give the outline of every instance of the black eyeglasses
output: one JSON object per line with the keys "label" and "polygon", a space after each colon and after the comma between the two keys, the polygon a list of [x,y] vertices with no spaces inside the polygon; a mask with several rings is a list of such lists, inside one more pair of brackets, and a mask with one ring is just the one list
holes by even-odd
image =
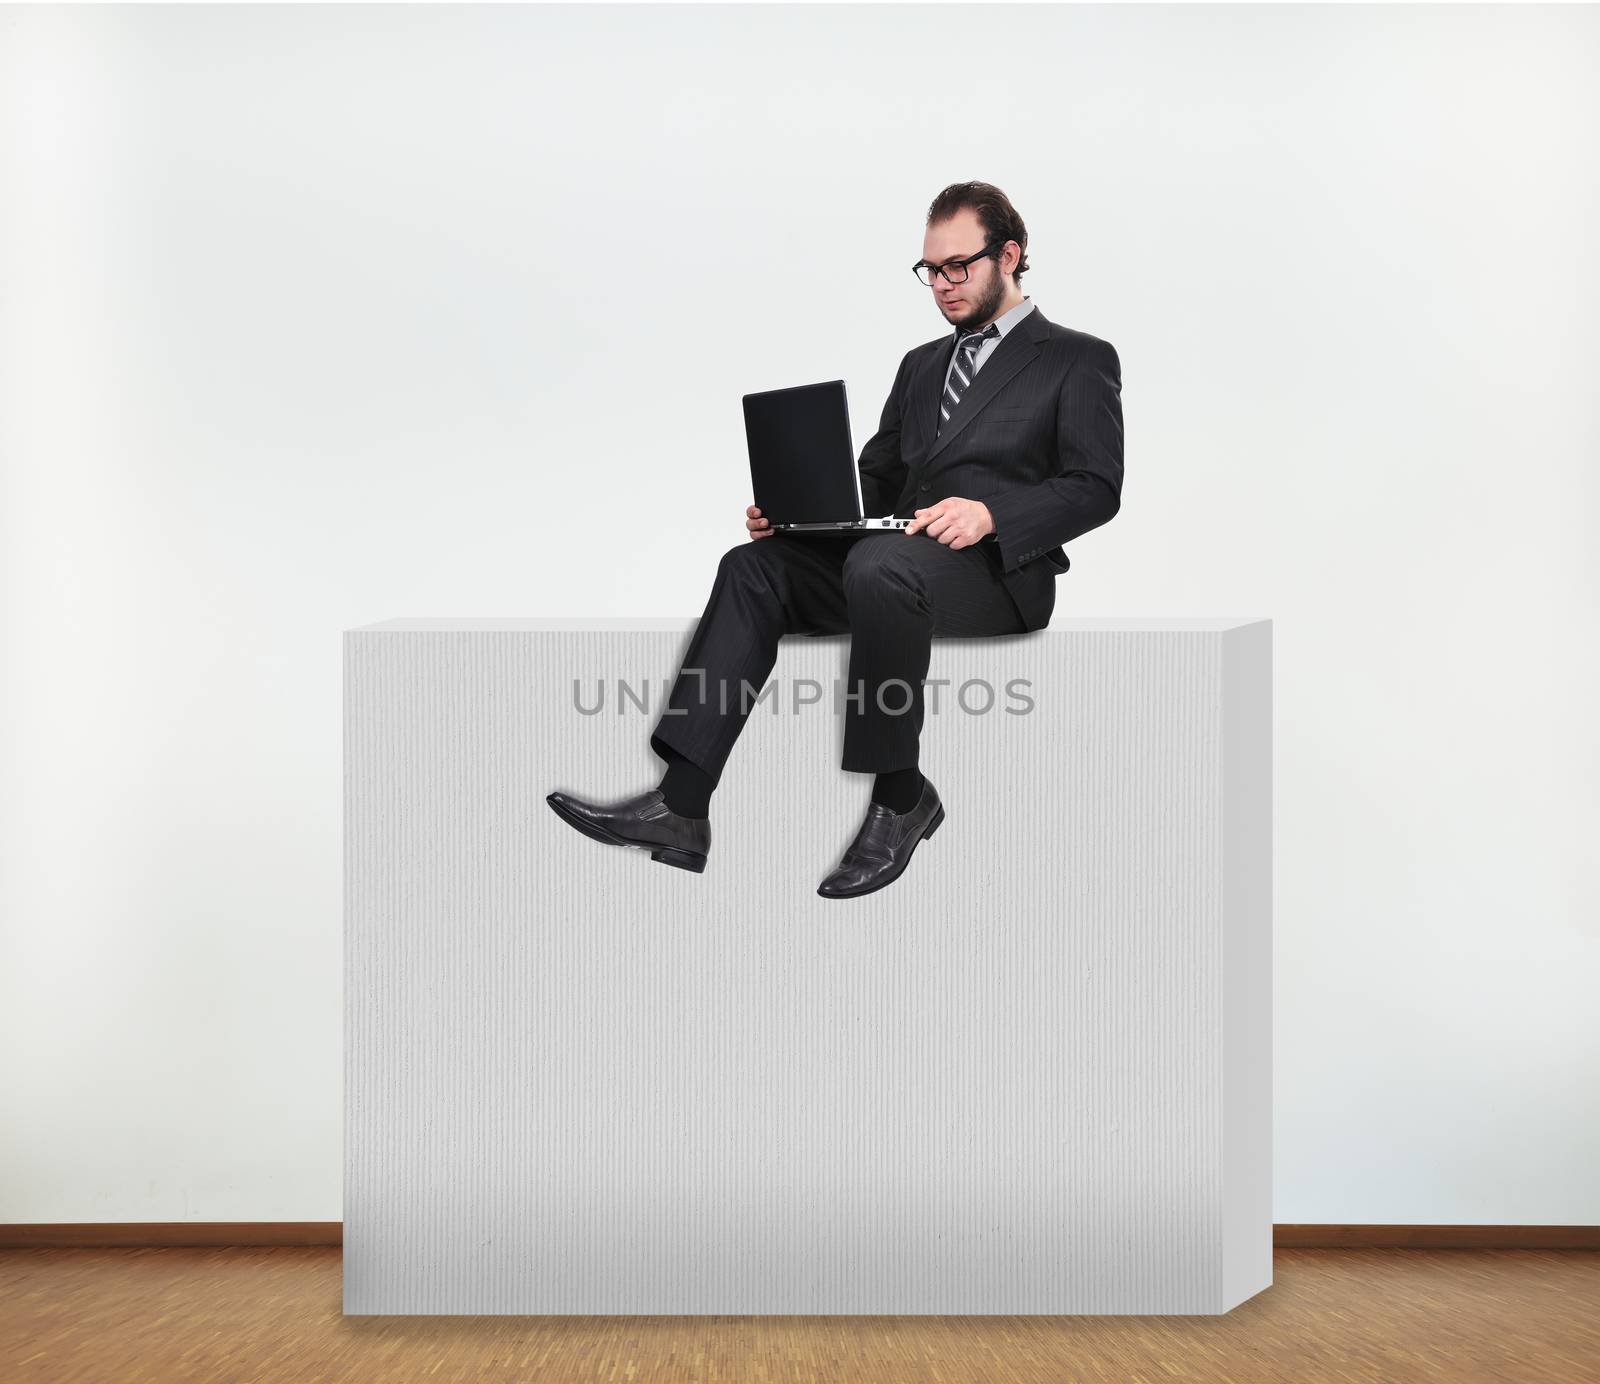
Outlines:
{"label": "black eyeglasses", "polygon": [[1006,240],[992,242],[979,252],[966,258],[950,260],[939,266],[930,265],[927,261],[919,261],[911,267],[921,284],[932,286],[934,274],[942,274],[950,284],[964,283],[968,277],[967,266],[1003,250]]}

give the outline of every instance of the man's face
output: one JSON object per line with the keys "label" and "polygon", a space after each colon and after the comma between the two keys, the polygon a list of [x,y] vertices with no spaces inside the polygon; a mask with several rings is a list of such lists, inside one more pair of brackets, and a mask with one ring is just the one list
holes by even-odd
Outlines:
{"label": "man's face", "polygon": [[[1015,247],[1009,244],[998,260],[990,256],[967,266],[968,278],[964,283],[950,284],[942,275],[934,275],[930,291],[946,320],[954,327],[981,326],[996,316],[1010,283],[1003,266],[1019,257]],[[925,234],[922,259],[931,264],[942,264],[951,259],[960,259],[981,251],[987,243],[983,228],[975,212],[965,208],[950,219],[928,226]]]}

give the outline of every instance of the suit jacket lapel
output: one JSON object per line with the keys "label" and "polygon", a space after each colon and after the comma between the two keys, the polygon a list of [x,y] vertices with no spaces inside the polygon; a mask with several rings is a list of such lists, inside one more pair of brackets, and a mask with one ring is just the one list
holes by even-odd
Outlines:
{"label": "suit jacket lapel", "polygon": [[[924,460],[931,461],[1015,375],[1040,354],[1039,342],[1047,336],[1049,325],[1036,305],[1012,330],[1008,331],[985,361],[936,439]],[[927,408],[925,415],[937,426],[947,367],[955,347],[954,335],[946,348],[936,353],[932,366],[927,368],[912,389],[914,406]]]}
{"label": "suit jacket lapel", "polygon": [[919,423],[919,433],[931,445],[934,440],[934,430],[938,424],[940,399],[942,395],[945,376],[954,348],[953,338],[939,350],[930,352],[912,383],[910,391],[910,406]]}

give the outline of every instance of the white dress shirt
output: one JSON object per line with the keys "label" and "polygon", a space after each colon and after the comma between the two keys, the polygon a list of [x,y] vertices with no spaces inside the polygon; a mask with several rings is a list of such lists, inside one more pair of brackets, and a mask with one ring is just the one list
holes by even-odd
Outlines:
{"label": "white dress shirt", "polygon": [[[994,323],[1000,333],[998,337],[986,339],[978,351],[973,368],[973,378],[1010,330],[1016,326],[1035,306],[1030,296],[1024,296],[1023,301],[996,319]],[[956,328],[953,333],[958,344],[962,336],[970,334],[967,328]],[[956,355],[952,352],[950,364],[947,368],[945,383],[948,386]]]}

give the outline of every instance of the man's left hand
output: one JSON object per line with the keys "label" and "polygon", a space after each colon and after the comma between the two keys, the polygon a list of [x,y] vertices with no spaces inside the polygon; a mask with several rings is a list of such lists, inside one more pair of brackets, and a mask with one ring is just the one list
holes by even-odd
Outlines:
{"label": "man's left hand", "polygon": [[980,501],[952,497],[941,501],[930,507],[914,511],[915,518],[904,531],[907,535],[920,531],[953,548],[961,548],[977,542],[994,531],[994,522],[988,507]]}

